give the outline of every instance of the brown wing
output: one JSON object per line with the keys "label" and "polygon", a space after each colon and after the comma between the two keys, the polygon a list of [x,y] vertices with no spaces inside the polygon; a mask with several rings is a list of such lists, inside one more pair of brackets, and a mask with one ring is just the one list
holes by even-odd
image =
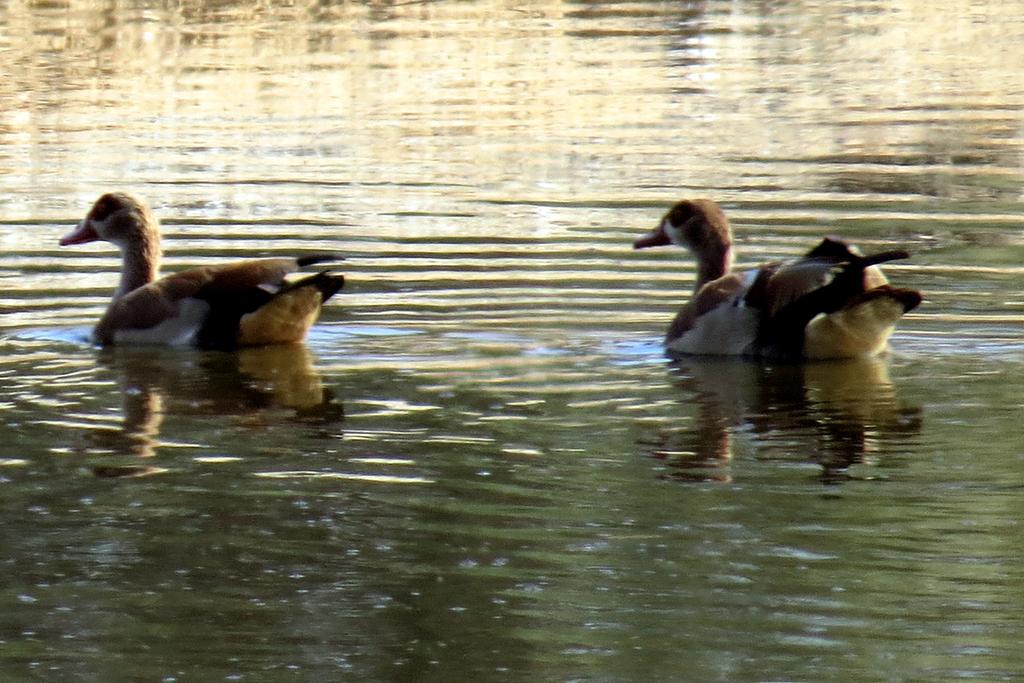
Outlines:
{"label": "brown wing", "polygon": [[[764,303],[769,314],[773,316],[786,305],[827,284],[838,270],[851,262],[809,257],[779,267],[768,280]],[[888,284],[888,279],[877,265],[871,265],[862,269],[862,279],[861,290],[865,291]],[[853,258],[861,259],[874,257],[862,257],[855,254]]]}
{"label": "brown wing", "polygon": [[243,296],[246,291],[259,287],[275,288],[281,284],[285,276],[299,268],[298,261],[292,257],[244,261],[226,265],[195,268],[170,275],[136,289],[112,303],[94,330],[94,339],[101,344],[111,344],[118,330],[151,328],[179,314],[182,300],[198,297],[211,301],[222,301]]}
{"label": "brown wing", "polygon": [[774,315],[783,307],[810,292],[826,284],[830,279],[836,264],[827,260],[811,259],[804,259],[780,267],[768,278],[765,299],[766,308],[769,315]]}
{"label": "brown wing", "polygon": [[204,285],[204,292],[209,292],[215,297],[245,290],[254,287],[280,285],[286,276],[298,270],[299,264],[295,258],[275,258],[243,261],[221,266],[198,270],[210,270],[210,279]]}
{"label": "brown wing", "polygon": [[727,304],[735,297],[743,293],[747,288],[743,275],[734,273],[723,276],[704,285],[680,310],[672,322],[666,335],[665,343],[669,343],[682,336],[694,326],[698,318],[721,305]]}

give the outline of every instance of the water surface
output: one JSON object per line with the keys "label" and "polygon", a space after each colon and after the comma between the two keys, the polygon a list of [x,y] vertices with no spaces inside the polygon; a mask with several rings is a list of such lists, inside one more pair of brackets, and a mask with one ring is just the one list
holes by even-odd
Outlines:
{"label": "water surface", "polygon": [[[275,3],[17,2],[0,7],[0,97],[0,484],[3,517],[0,667],[4,680],[720,680],[1013,680],[1023,675],[1022,452],[1024,95],[1020,73],[1024,10],[1015,3],[841,1],[826,3]],[[914,258],[886,269],[893,281],[926,293],[881,360],[789,366],[662,357],[660,335],[693,284],[694,268],[680,250],[630,250],[676,198],[713,196],[732,217],[741,265],[795,255],[832,233],[872,250],[906,247]],[[100,193],[117,188],[145,196],[164,224],[167,271],[239,257],[339,250],[348,282],[303,346],[232,353],[92,348],[86,336],[117,282],[113,248],[55,246]]]}

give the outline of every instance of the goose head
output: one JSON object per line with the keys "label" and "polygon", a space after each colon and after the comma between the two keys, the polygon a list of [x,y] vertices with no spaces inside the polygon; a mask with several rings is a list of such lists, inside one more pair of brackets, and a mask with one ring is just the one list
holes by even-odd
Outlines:
{"label": "goose head", "polygon": [[124,193],[107,193],[97,199],[84,219],[70,232],[60,239],[60,246],[80,244],[100,240],[110,242],[123,251],[137,245],[155,241],[159,244],[159,233],[156,221],[148,207],[136,198]]}
{"label": "goose head", "polygon": [[707,199],[681,200],[667,212],[655,229],[634,241],[634,248],[638,249],[673,244],[687,248],[696,258],[698,266],[698,276],[695,289],[699,289],[708,282],[728,273],[732,266],[733,259],[731,231],[728,220],[720,207],[713,201]]}
{"label": "goose head", "polygon": [[118,247],[122,256],[122,279],[115,298],[155,279],[158,272],[161,256],[160,235],[158,222],[147,206],[141,201],[125,192],[106,193],[96,200],[86,216],[69,232],[59,240],[61,246],[75,245],[98,241],[106,241]]}

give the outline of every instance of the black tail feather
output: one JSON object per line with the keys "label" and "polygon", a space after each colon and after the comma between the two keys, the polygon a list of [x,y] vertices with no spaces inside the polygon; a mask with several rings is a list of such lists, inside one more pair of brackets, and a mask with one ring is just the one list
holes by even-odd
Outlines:
{"label": "black tail feather", "polygon": [[867,256],[862,256],[855,252],[848,243],[838,237],[826,237],[813,249],[804,256],[805,259],[822,259],[828,262],[833,262],[837,264],[849,262],[862,262],[865,267],[893,260],[906,259],[910,257],[910,253],[901,249],[886,251]]}
{"label": "black tail feather", "polygon": [[[890,250],[866,256],[860,256],[848,251],[849,256],[836,264],[836,272],[831,281],[788,304],[768,319],[762,320],[761,329],[768,333],[756,342],[766,355],[781,357],[798,357],[803,352],[804,332],[806,325],[817,315],[834,313],[865,293],[864,271],[869,267],[890,261],[910,258],[910,253],[904,250]],[[813,251],[823,250],[818,256],[838,255],[837,245],[826,240]],[[918,298],[915,302],[909,293],[902,302],[907,311],[919,304],[920,295],[914,292]]]}
{"label": "black tail feather", "polygon": [[857,256],[851,249],[848,243],[840,238],[830,236],[825,238],[813,249],[808,252],[804,258],[809,259],[826,259],[824,260],[838,263]]}
{"label": "black tail feather", "polygon": [[345,280],[344,275],[327,270],[324,270],[291,283],[283,291],[287,291],[301,287],[312,286],[319,290],[324,303],[344,287]]}
{"label": "black tail feather", "polygon": [[875,265],[895,260],[909,259],[911,255],[907,250],[898,249],[882,252],[864,257],[858,257],[859,262],[862,269]]}
{"label": "black tail feather", "polygon": [[296,262],[299,267],[305,267],[321,263],[334,262],[344,260],[343,256],[336,254],[320,253],[297,257]]}

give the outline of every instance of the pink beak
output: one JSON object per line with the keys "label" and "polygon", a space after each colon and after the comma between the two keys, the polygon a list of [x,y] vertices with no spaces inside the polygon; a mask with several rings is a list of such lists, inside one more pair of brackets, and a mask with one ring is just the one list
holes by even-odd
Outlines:
{"label": "pink beak", "polygon": [[660,225],[649,233],[637,239],[634,243],[634,249],[639,249],[651,247],[662,246],[670,244],[671,242],[662,225]]}
{"label": "pink beak", "polygon": [[59,242],[59,246],[65,246],[86,243],[99,240],[99,236],[89,223],[82,221],[73,230],[62,237]]}

